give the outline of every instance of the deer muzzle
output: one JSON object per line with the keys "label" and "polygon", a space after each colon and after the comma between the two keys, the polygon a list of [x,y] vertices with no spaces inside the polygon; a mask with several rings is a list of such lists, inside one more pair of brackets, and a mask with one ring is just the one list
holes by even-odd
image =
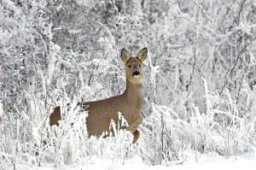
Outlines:
{"label": "deer muzzle", "polygon": [[138,71],[134,71],[133,74],[134,79],[135,78],[139,78],[140,74],[140,72]]}

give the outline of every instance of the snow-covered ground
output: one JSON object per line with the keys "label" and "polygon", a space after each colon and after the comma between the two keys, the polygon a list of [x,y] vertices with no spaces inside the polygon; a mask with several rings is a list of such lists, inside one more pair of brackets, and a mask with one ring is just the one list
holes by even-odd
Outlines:
{"label": "snow-covered ground", "polygon": [[[220,156],[214,153],[205,154],[201,155],[197,153],[190,152],[188,155],[188,159],[183,162],[178,163],[172,162],[167,165],[146,165],[140,157],[136,156],[132,158],[125,161],[111,160],[103,160],[99,158],[93,158],[88,161],[85,165],[79,165],[75,164],[71,165],[61,165],[57,167],[53,165],[41,165],[41,167],[38,167],[26,165],[16,165],[16,170],[36,170],[34,169],[43,170],[54,170],[58,169],[63,170],[85,170],[89,169],[102,170],[117,170],[121,169],[128,170],[133,170],[137,169],[142,170],[165,170],[169,169],[174,170],[232,170],[244,170],[242,169],[250,170],[254,170],[256,166],[256,154],[252,153],[239,156],[235,156],[227,157]],[[7,170],[12,170],[14,166],[10,166]]]}

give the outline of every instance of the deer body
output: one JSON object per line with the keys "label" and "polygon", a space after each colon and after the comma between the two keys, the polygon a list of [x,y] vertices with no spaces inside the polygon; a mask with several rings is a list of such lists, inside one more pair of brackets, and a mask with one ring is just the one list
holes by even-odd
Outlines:
{"label": "deer body", "polygon": [[[98,136],[102,135],[102,133],[110,130],[110,123],[113,119],[117,124],[118,118],[118,112],[122,113],[122,116],[125,118],[129,125],[127,129],[132,132],[134,136],[133,143],[136,142],[140,135],[139,131],[137,129],[140,124],[141,124],[142,120],[141,112],[144,101],[143,82],[143,69],[142,62],[146,59],[147,55],[147,47],[141,50],[136,58],[132,58],[130,54],[124,49],[122,50],[121,55],[126,67],[126,89],[123,94],[106,99],[97,101],[84,103],[83,106],[88,112],[88,116],[86,121],[88,133],[89,136],[94,135]],[[58,125],[58,122],[61,118],[60,107],[56,107],[53,112],[50,116],[50,125]]]}

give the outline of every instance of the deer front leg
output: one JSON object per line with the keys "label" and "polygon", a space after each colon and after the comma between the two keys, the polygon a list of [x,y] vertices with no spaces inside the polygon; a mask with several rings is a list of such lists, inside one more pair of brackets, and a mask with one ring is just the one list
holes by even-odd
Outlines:
{"label": "deer front leg", "polygon": [[60,106],[59,106],[55,108],[54,109],[53,113],[51,113],[50,118],[50,126],[56,125],[59,126],[59,125],[58,121],[61,120],[61,115],[60,111],[61,113]]}
{"label": "deer front leg", "polygon": [[133,144],[136,143],[136,142],[139,138],[140,137],[140,133],[139,130],[136,129],[133,133],[134,138],[133,139]]}

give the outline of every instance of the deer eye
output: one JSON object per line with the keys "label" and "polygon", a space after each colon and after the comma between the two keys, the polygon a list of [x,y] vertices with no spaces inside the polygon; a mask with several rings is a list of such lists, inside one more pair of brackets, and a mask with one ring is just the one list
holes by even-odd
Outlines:
{"label": "deer eye", "polygon": [[128,65],[129,68],[131,68],[131,65]]}
{"label": "deer eye", "polygon": [[139,66],[140,67],[141,67],[140,63]]}

